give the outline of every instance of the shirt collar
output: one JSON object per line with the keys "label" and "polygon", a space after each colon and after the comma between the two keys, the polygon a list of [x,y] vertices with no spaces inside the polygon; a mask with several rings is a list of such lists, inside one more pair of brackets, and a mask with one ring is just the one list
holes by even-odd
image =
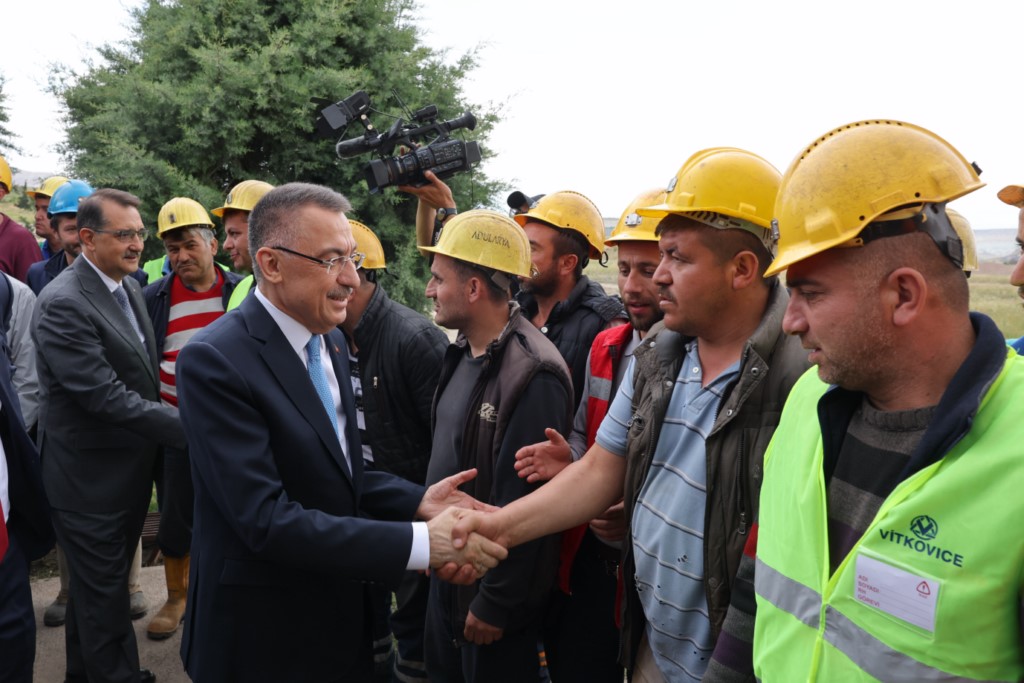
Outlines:
{"label": "shirt collar", "polygon": [[87,256],[84,249],[80,255],[93,269],[97,273],[110,292],[112,292],[121,286],[121,283],[112,279],[98,268]]}
{"label": "shirt collar", "polygon": [[259,287],[255,287],[255,297],[264,307],[281,330],[289,344],[305,363],[306,358],[305,347],[313,335],[307,328],[286,313],[282,311],[269,300]]}

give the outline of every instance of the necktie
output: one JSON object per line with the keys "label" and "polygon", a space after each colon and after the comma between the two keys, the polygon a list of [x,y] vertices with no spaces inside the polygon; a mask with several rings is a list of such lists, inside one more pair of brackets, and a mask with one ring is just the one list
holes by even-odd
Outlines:
{"label": "necktie", "polygon": [[308,360],[308,372],[311,380],[332,425],[338,435],[337,413],[321,360],[320,351],[320,335],[313,335],[305,348]]}
{"label": "necktie", "polygon": [[127,294],[123,286],[118,286],[112,292],[122,311],[124,312],[141,343],[145,344],[145,340],[138,322],[133,310],[130,305]]}

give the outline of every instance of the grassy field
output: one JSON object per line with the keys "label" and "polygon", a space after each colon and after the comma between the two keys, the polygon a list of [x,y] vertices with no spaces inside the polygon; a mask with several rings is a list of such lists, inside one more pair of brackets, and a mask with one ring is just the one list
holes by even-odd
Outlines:
{"label": "grassy field", "polygon": [[969,281],[971,296],[971,309],[979,311],[993,318],[1007,337],[1012,338],[1024,336],[1024,301],[1018,296],[1016,287],[1008,285],[1008,268],[999,268],[1007,272],[989,273],[983,271],[972,275]]}
{"label": "grassy field", "polygon": [[[983,263],[980,271],[973,273],[969,280],[971,300],[971,309],[984,313],[994,319],[1007,338],[1015,338],[1024,336],[1024,303],[1017,293],[1017,289],[1009,284],[1009,274],[1012,266],[994,263]],[[617,270],[614,266],[614,260],[610,259],[608,267],[602,267],[592,262],[585,272],[590,278],[601,283],[610,292],[617,292]]]}
{"label": "grassy field", "polygon": [[24,209],[17,206],[14,202],[15,196],[9,193],[0,203],[0,211],[22,225],[31,229],[34,227],[35,217],[34,209]]}

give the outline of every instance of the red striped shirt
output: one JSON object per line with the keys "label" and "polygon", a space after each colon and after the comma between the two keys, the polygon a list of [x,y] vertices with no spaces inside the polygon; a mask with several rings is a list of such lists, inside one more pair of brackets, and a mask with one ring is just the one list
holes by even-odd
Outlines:
{"label": "red striped shirt", "polygon": [[207,292],[197,292],[186,287],[179,277],[174,276],[171,284],[169,316],[163,353],[160,364],[161,398],[167,404],[177,406],[175,375],[175,365],[178,352],[198,331],[224,314],[223,295],[224,276],[220,269],[215,266],[217,281]]}

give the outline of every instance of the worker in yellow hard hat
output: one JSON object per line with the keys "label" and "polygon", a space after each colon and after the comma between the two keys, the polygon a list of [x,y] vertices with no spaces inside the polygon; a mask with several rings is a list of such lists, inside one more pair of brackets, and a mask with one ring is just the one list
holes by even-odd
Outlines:
{"label": "worker in yellow hard hat", "polygon": [[983,186],[978,168],[936,133],[905,121],[877,119],[853,122],[824,133],[801,150],[784,175],[774,213],[779,252],[768,273],[785,273],[792,294],[783,324],[786,332],[800,339],[815,367],[794,386],[765,461],[756,543],[750,545],[749,579],[756,569],[753,645],[753,675],[763,681],[1024,680],[1024,647],[1020,638],[1024,554],[1008,551],[1005,534],[1024,514],[1020,444],[1024,437],[1024,360],[1009,348],[992,319],[969,310],[968,246],[945,205]]}
{"label": "worker in yellow hard hat", "polygon": [[[0,213],[0,270],[23,282],[27,282],[27,271],[32,264],[43,259],[39,246],[31,232],[5,214]],[[0,199],[4,198],[13,188],[13,177],[10,166],[4,157],[0,156]]]}
{"label": "worker in yellow hard hat", "polygon": [[61,245],[59,237],[51,226],[48,216],[48,210],[50,199],[58,188],[69,180],[66,176],[52,176],[43,180],[37,188],[27,191],[26,195],[35,202],[35,234],[41,241],[40,246],[44,260],[48,259],[61,249]]}
{"label": "worker in yellow hard hat", "polygon": [[[500,506],[519,498],[535,488],[515,473],[513,456],[519,448],[543,439],[546,425],[568,434],[572,418],[572,388],[568,370],[556,347],[524,317],[518,305],[510,302],[512,280],[531,275],[530,244],[522,228],[507,216],[491,211],[474,210],[458,214],[447,222],[436,244],[425,249],[433,255],[426,295],[435,301],[435,322],[458,332],[458,338],[446,352],[434,401],[433,443],[427,477],[428,485],[466,467],[479,467],[479,477],[464,488],[483,502]],[[490,680],[525,681],[537,678],[541,625],[557,568],[558,535],[551,535],[509,553],[508,560],[470,587],[457,587],[432,577],[427,622],[426,670],[446,680]]]}
{"label": "worker in yellow hard hat", "polygon": [[[249,251],[248,236],[248,221],[249,215],[259,200],[274,187],[270,183],[258,180],[245,180],[232,187],[227,196],[223,205],[212,210],[212,214],[222,219],[225,227],[225,238],[224,247],[232,261],[235,272],[252,273],[252,258]],[[229,310],[237,307],[253,288],[254,280],[250,274],[243,279],[235,289],[228,306]]]}
{"label": "worker in yellow hard hat", "polygon": [[[160,392],[161,402],[177,407],[176,364],[178,352],[196,333],[225,313],[231,294],[243,276],[221,269],[214,260],[218,246],[211,217],[200,203],[188,197],[175,197],[164,204],[158,214],[157,235],[163,242],[171,270],[169,275],[152,282],[144,288],[143,295],[153,328],[161,379]],[[149,639],[162,640],[175,634],[184,615],[192,533],[193,505],[193,487],[187,450],[165,447],[161,455],[158,491],[161,513],[157,541],[164,558],[164,569],[168,598],[146,626]]]}
{"label": "worker in yellow hard hat", "polygon": [[623,497],[626,529],[616,569],[624,582],[619,660],[636,680],[683,680],[715,674],[709,661],[723,631],[736,586],[736,572],[753,529],[759,493],[761,458],[773,435],[789,390],[808,366],[797,340],[782,333],[782,320],[789,296],[777,279],[762,277],[772,257],[770,223],[781,174],[765,159],[741,149],[720,146],[692,154],[666,186],[664,198],[635,210],[640,218],[655,220],[661,258],[653,275],[663,319],[652,327],[636,350],[589,451],[537,491],[486,516],[467,513],[456,528],[456,538],[473,529],[510,546],[591,520]]}
{"label": "worker in yellow hard hat", "polygon": [[[581,401],[575,416],[572,433],[567,439],[552,429],[547,440],[519,450],[516,461],[531,463],[518,468],[518,475],[532,483],[549,479],[585,453],[594,443],[596,435],[636,348],[653,325],[662,319],[658,288],[653,277],[661,259],[656,229],[658,218],[639,216],[637,209],[665,202],[666,193],[663,187],[641,193],[626,207],[605,244],[618,269],[618,286],[630,323],[609,328],[597,334],[590,348]],[[617,586],[616,573],[608,568],[617,565],[626,525],[621,499],[589,523],[563,533],[558,593],[552,594],[544,640],[547,663],[553,680],[584,683],[619,683],[625,674],[618,661]],[[510,207],[530,211],[542,197],[530,198],[515,192],[509,199]]]}

